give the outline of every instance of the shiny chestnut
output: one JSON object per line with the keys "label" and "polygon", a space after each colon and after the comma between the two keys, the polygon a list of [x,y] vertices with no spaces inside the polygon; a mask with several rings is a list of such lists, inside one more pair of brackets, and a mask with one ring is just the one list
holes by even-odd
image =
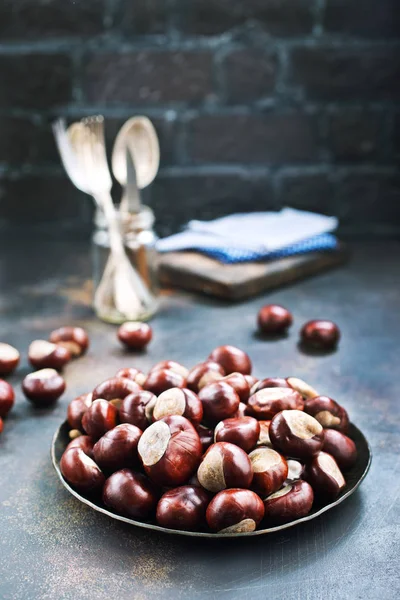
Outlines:
{"label": "shiny chestnut", "polygon": [[103,399],[107,400],[113,404],[118,408],[121,406],[123,399],[132,393],[140,391],[142,388],[134,381],[130,379],[117,377],[113,377],[104,381],[96,386],[92,393],[92,400]]}
{"label": "shiny chestnut", "polygon": [[4,427],[4,423],[2,418],[0,416],[0,435],[3,431]]}
{"label": "shiny chestnut", "polygon": [[313,320],[306,323],[302,328],[300,333],[301,341],[304,345],[319,349],[330,349],[335,348],[339,341],[340,337],[340,331],[337,325],[331,321],[327,320]]}
{"label": "shiny chestnut", "polygon": [[322,449],[324,438],[324,432],[322,427],[318,421],[308,414],[298,410],[283,410],[272,418],[269,430],[270,439],[274,447],[288,457],[303,459],[310,459]]}
{"label": "shiny chestnut", "polygon": [[141,390],[140,391],[134,392],[124,398],[119,409],[119,415],[121,423],[129,423],[136,426],[143,431],[147,428],[152,421],[152,413],[157,397],[152,392]]}
{"label": "shiny chestnut", "polygon": [[312,459],[312,461],[307,465],[305,477],[312,487],[316,495],[321,500],[332,500],[336,498],[346,485],[346,482],[340,469],[335,459],[331,455],[326,452],[322,451]]}
{"label": "shiny chestnut", "polygon": [[52,331],[49,337],[49,341],[58,345],[63,346],[68,349],[73,357],[78,357],[85,353],[89,346],[89,338],[87,332],[81,327],[65,326]]}
{"label": "shiny chestnut", "polygon": [[22,389],[26,397],[30,402],[39,407],[45,407],[52,404],[64,393],[66,386],[64,379],[62,377],[56,370],[47,368],[28,374],[24,379],[22,383]]}
{"label": "shiny chestnut", "polygon": [[262,501],[258,495],[248,489],[235,489],[221,490],[211,501],[206,512],[206,517],[209,528],[213,531],[220,533],[245,533],[255,531],[264,516],[264,506]]}
{"label": "shiny chestnut", "polygon": [[293,320],[291,313],[287,309],[280,305],[270,304],[262,307],[258,313],[257,322],[259,331],[264,334],[277,334],[285,332],[292,324]]}
{"label": "shiny chestnut", "polygon": [[246,403],[248,400],[250,393],[250,387],[248,382],[246,378],[243,374],[239,373],[232,373],[224,377],[219,380],[220,382],[224,382],[230,385],[235,390],[239,397],[241,402]]}
{"label": "shiny chestnut", "polygon": [[240,401],[238,409],[234,416],[231,418],[239,418],[247,416],[246,412],[247,408],[247,406],[245,403],[241,402]]}
{"label": "shiny chestnut", "polygon": [[236,347],[229,345],[226,345],[215,348],[210,354],[209,359],[220,364],[224,370],[226,375],[236,372],[244,374],[251,374],[252,364],[249,355],[242,350]]}
{"label": "shiny chestnut", "polygon": [[161,497],[157,505],[156,518],[158,524],[163,527],[180,530],[189,531],[197,531],[206,525],[206,510],[210,500],[209,495],[201,487],[190,485],[185,485],[168,491]]}
{"label": "shiny chestnut", "polygon": [[99,492],[103,486],[105,478],[102,472],[98,466],[83,450],[78,447],[66,449],[61,458],[60,465],[60,469],[63,476],[68,483],[77,490],[86,494],[91,494]]}
{"label": "shiny chestnut", "polygon": [[99,439],[108,431],[114,428],[117,424],[117,420],[118,412],[115,406],[104,399],[96,399],[84,414],[82,420],[82,426],[84,430],[92,439],[97,441]]}
{"label": "shiny chestnut", "polygon": [[280,411],[285,410],[303,410],[304,402],[300,394],[294,390],[288,388],[272,387],[270,388],[264,388],[258,391],[249,398],[247,405],[247,414],[261,420],[269,420]]}
{"label": "shiny chestnut", "polygon": [[305,401],[309,399],[314,398],[320,395],[313,387],[303,380],[299,378],[295,377],[290,377],[286,379],[288,385],[298,392],[302,396]]}
{"label": "shiny chestnut", "polygon": [[283,388],[291,388],[285,378],[273,377],[275,378],[266,378],[258,381],[251,387],[250,391],[250,395],[252,395],[259,391],[263,389],[270,388],[278,387]]}
{"label": "shiny chestnut", "polygon": [[74,448],[78,448],[80,449],[91,458],[93,459],[93,449],[94,443],[92,439],[87,435],[80,435],[71,441],[67,446],[65,451]]}
{"label": "shiny chestnut", "polygon": [[15,396],[13,388],[9,383],[5,381],[0,379],[0,417],[3,418],[6,416],[13,406],[15,400]]}
{"label": "shiny chestnut", "polygon": [[92,403],[92,393],[87,393],[79,396],[71,401],[68,407],[67,412],[67,420],[71,428],[73,429],[82,430],[82,420],[83,416],[88,409]]}
{"label": "shiny chestnut", "polygon": [[115,377],[120,378],[125,378],[130,379],[142,387],[146,379],[146,375],[141,371],[135,368],[123,368],[119,369],[115,375]]}
{"label": "shiny chestnut", "polygon": [[214,430],[211,429],[204,426],[200,424],[196,427],[202,446],[202,454],[204,454],[209,447],[214,443]]}
{"label": "shiny chestnut", "polygon": [[332,429],[326,429],[324,432],[324,440],[323,451],[333,456],[340,468],[345,471],[351,468],[355,464],[357,457],[357,449],[355,443],[347,436],[339,431]]}
{"label": "shiny chestnut", "polygon": [[198,386],[198,391],[210,384],[213,383],[217,382],[223,379],[223,375],[217,371],[215,370],[207,370],[204,374],[199,381]]}
{"label": "shiny chestnut", "polygon": [[240,418],[231,418],[219,422],[215,428],[215,442],[228,442],[236,445],[241,448],[246,452],[248,452],[256,446],[260,433],[260,426],[258,421],[251,417],[244,417]]}
{"label": "shiny chestnut", "polygon": [[344,433],[348,430],[349,422],[348,412],[334,400],[326,396],[319,396],[306,401],[304,407],[304,411],[311,415],[321,424],[323,428],[335,429]]}
{"label": "shiny chestnut", "polygon": [[6,343],[0,342],[0,376],[6,376],[10,374],[15,370],[19,363],[20,359],[20,354],[17,349],[10,345]]}
{"label": "shiny chestnut", "polygon": [[151,368],[150,372],[165,369],[171,370],[181,375],[184,379],[188,379],[187,378],[189,371],[186,367],[179,363],[175,361],[171,360],[164,360],[157,363]]}
{"label": "shiny chestnut", "polygon": [[143,432],[138,445],[138,452],[146,473],[155,483],[165,486],[179,486],[186,482],[198,467],[202,453],[202,448],[199,436],[194,427],[187,419],[181,416],[173,415],[164,418],[154,423]]}
{"label": "shiny chestnut", "polygon": [[186,387],[186,379],[179,373],[170,369],[160,368],[162,369],[153,370],[149,373],[143,386],[144,389],[149,391],[158,396],[159,395],[166,390],[172,388],[182,388]]}
{"label": "shiny chestnut", "polygon": [[139,428],[134,425],[125,423],[119,425],[108,431],[100,438],[94,446],[93,451],[94,460],[104,472],[114,472],[121,469],[137,467],[139,463],[137,448],[142,432]]}
{"label": "shiny chestnut", "polygon": [[134,350],[143,350],[148,345],[152,338],[152,328],[146,323],[135,321],[129,321],[122,324],[118,329],[117,336],[119,340],[127,349]]}
{"label": "shiny chestnut", "polygon": [[153,515],[157,504],[158,496],[158,491],[155,485],[144,475],[128,469],[123,469],[111,475],[106,481],[103,490],[103,503],[117,513],[133,519],[145,519]]}
{"label": "shiny chestnut", "polygon": [[303,478],[305,470],[305,465],[300,462],[293,459],[288,459],[287,461],[288,469],[288,473],[286,478],[285,485],[287,485],[296,481]]}
{"label": "shiny chestnut", "polygon": [[265,498],[264,503],[265,514],[264,519],[265,525],[272,526],[286,523],[306,516],[311,510],[314,499],[314,495],[312,487],[305,481],[300,480],[287,485],[281,489]]}
{"label": "shiny chestnut", "polygon": [[221,365],[213,361],[208,360],[193,367],[189,372],[187,376],[187,387],[192,390],[197,394],[199,390],[199,384],[202,379],[206,374],[211,372],[215,372],[224,377],[225,372]]}
{"label": "shiny chestnut", "polygon": [[263,498],[279,489],[287,478],[288,471],[288,467],[286,459],[274,450],[266,447],[261,447],[254,450],[248,455],[251,462],[254,474],[252,484],[252,488],[259,496]]}
{"label": "shiny chestnut", "polygon": [[62,370],[65,365],[71,360],[72,356],[70,352],[67,348],[52,343],[45,340],[35,340],[30,344],[28,352],[28,359],[32,366],[37,369],[48,368],[52,368],[58,370]]}
{"label": "shiny chestnut", "polygon": [[198,425],[201,421],[203,417],[203,406],[197,395],[191,390],[183,388],[170,388],[159,395],[155,403],[153,411],[153,420],[156,421],[171,415],[179,415],[185,417],[195,425]]}
{"label": "shiny chestnut", "polygon": [[270,447],[272,448],[272,444],[269,435],[269,429],[271,421],[269,420],[260,420],[259,422],[258,420],[260,427],[260,432],[259,437],[256,444],[257,447],[263,446]]}
{"label": "shiny chestnut", "polygon": [[233,387],[226,383],[217,382],[209,385],[200,390],[199,394],[199,398],[202,402],[205,421],[212,426],[220,421],[234,416],[239,408],[240,398],[233,388]]}
{"label": "shiny chestnut", "polygon": [[242,449],[235,445],[227,442],[217,442],[210,447],[203,457],[197,472],[197,476],[200,483],[204,488],[211,492],[217,492],[223,489],[235,487],[245,488],[249,488],[251,484],[253,476],[253,472],[250,460],[247,454]]}

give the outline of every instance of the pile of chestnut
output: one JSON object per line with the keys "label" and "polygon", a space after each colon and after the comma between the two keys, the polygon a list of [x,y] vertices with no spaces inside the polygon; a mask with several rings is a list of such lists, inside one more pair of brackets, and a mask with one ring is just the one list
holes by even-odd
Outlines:
{"label": "pile of chestnut", "polygon": [[257,379],[251,375],[252,366],[249,355],[234,346],[222,346],[215,349],[206,361],[189,369],[169,359],[154,366],[147,375],[134,368],[121,369],[115,376],[99,384],[93,391],[71,400],[67,415],[71,440],[61,457],[60,468],[64,479],[81,494],[103,504],[115,513],[137,520],[156,523],[163,527],[179,530],[227,533],[248,532],[289,522],[305,516],[310,512],[314,503],[323,504],[337,497],[346,485],[343,473],[353,466],[357,453],[355,444],[347,435],[349,420],[346,410],[331,398],[321,395],[307,383],[295,377]]}

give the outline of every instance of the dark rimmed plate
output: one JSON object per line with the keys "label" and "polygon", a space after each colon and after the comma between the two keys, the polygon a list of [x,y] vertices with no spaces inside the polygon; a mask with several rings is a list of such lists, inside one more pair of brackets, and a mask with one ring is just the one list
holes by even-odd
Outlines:
{"label": "dark rimmed plate", "polygon": [[67,490],[80,501],[97,511],[107,515],[112,518],[139,527],[170,534],[206,538],[219,538],[256,536],[274,532],[292,527],[300,523],[312,520],[325,512],[338,505],[355,492],[365,477],[370,467],[372,455],[368,442],[360,430],[351,423],[348,436],[356,443],[358,453],[357,461],[352,469],[346,472],[346,486],[340,495],[335,501],[323,506],[316,506],[307,516],[276,527],[265,529],[260,529],[250,533],[235,533],[223,534],[203,532],[192,532],[168,529],[149,522],[142,522],[127,518],[110,511],[99,501],[90,500],[82,496],[68,484],[61,474],[59,463],[64,449],[70,440],[68,434],[70,428],[66,420],[56,432],[53,438],[51,450],[52,463],[62,483]]}

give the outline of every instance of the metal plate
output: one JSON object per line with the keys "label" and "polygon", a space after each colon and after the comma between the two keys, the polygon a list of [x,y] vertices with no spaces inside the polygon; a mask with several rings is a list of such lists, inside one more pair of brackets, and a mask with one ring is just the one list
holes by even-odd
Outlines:
{"label": "metal plate", "polygon": [[157,525],[151,522],[140,522],[114,513],[107,509],[100,501],[96,502],[83,497],[68,484],[61,474],[59,463],[66,446],[70,441],[68,434],[70,427],[66,420],[56,432],[52,440],[51,454],[53,465],[64,487],[74,496],[83,503],[97,511],[107,515],[112,518],[139,527],[175,535],[208,538],[246,537],[263,535],[285,529],[313,519],[338,505],[355,492],[365,477],[370,467],[372,458],[372,452],[366,439],[360,430],[351,423],[348,435],[355,442],[358,452],[357,463],[345,474],[346,486],[340,495],[335,501],[325,505],[313,507],[312,511],[307,516],[282,525],[266,529],[261,529],[248,533],[235,533],[223,534],[204,532],[192,532],[168,529]]}

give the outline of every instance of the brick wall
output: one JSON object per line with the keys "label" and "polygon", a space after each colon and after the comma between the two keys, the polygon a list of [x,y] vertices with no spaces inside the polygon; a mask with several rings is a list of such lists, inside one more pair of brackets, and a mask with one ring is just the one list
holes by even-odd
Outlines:
{"label": "brick wall", "polygon": [[161,140],[162,164],[158,178],[144,196],[157,212],[159,233],[175,231],[191,217],[208,218],[234,211],[272,209],[286,205],[338,215],[344,235],[398,235],[400,231],[400,177],[396,166],[400,153],[400,57],[398,0],[206,0],[2,0],[0,7],[0,229],[4,232],[33,229],[47,235],[62,231],[88,232],[91,222],[92,202],[74,189],[63,174],[48,125],[57,114],[72,119],[101,111],[107,118],[107,136],[110,142],[123,121],[133,114],[146,114],[154,121]]}

